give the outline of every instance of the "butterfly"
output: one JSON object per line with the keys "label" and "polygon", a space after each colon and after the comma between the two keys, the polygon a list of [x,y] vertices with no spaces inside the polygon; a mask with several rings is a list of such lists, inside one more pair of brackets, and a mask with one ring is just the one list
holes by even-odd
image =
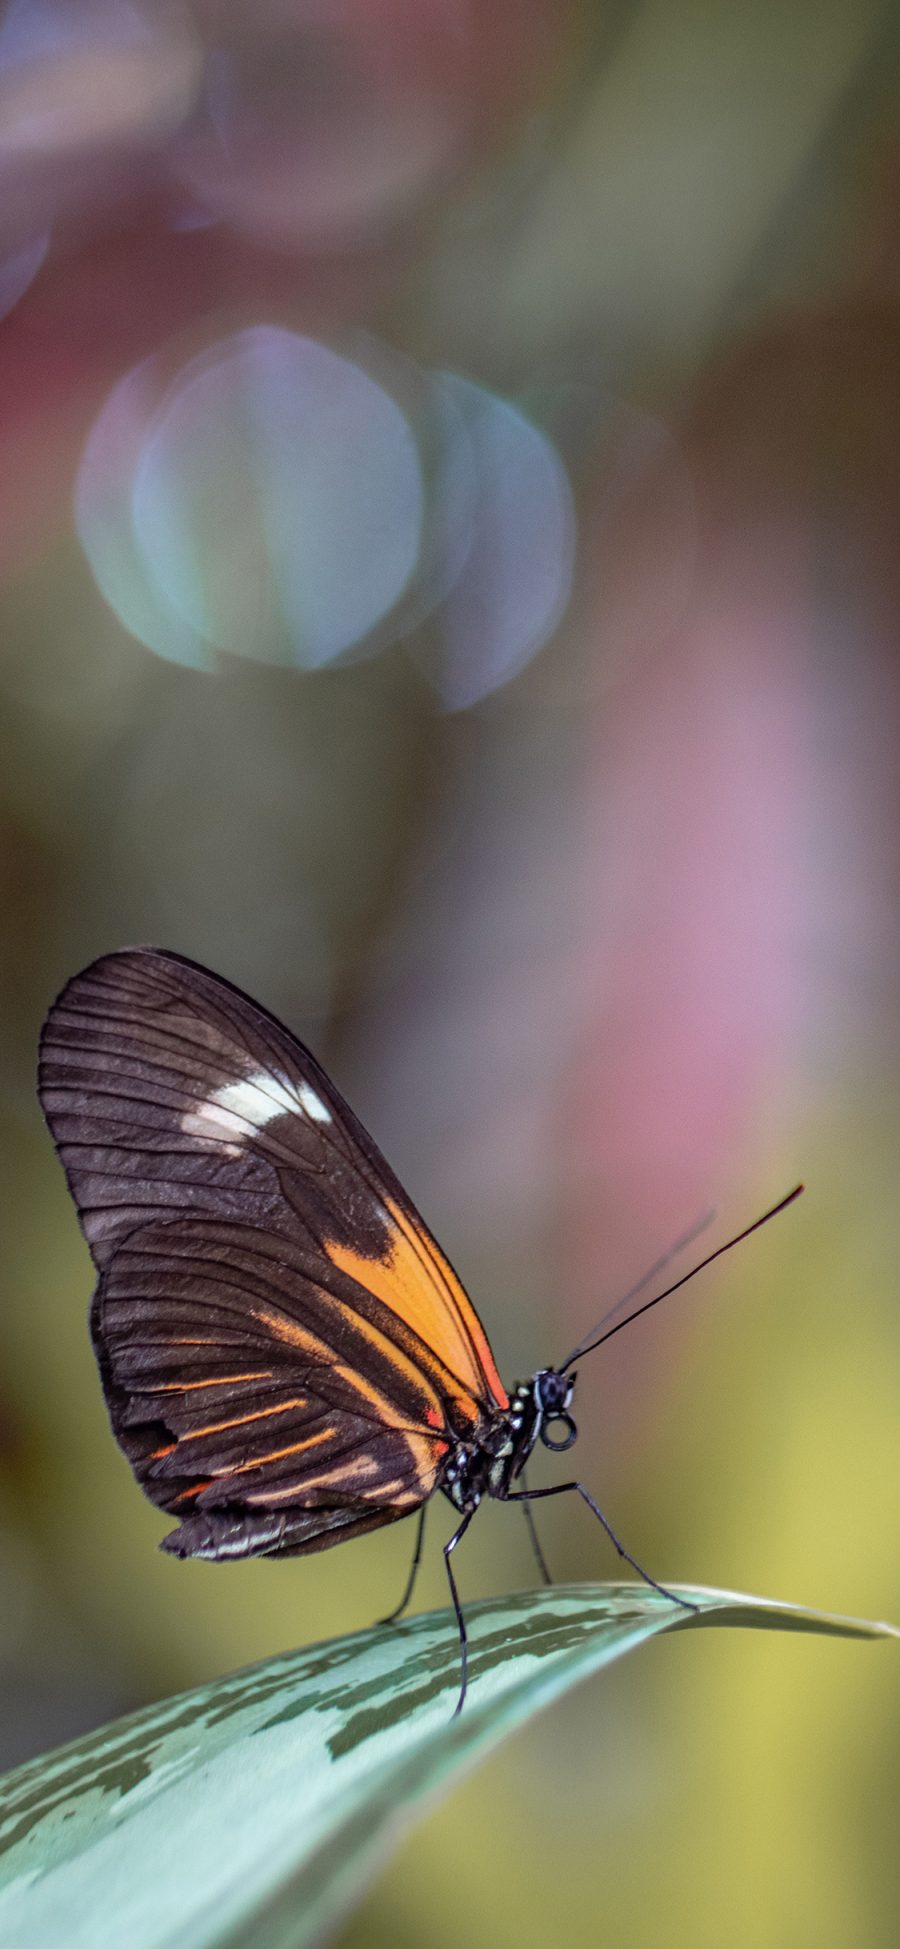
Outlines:
{"label": "butterfly", "polygon": [[[460,1519],[443,1551],[461,1647],[460,1711],[467,1687],[467,1631],[451,1559],[484,1497],[523,1503],[542,1574],[549,1581],[529,1510],[533,1500],[575,1491],[597,1516],[618,1552],[646,1582],[684,1608],[694,1608],[649,1576],[623,1546],[587,1488],[576,1480],[530,1490],[523,1473],[536,1444],[561,1452],[575,1442],[573,1362],[628,1322],[580,1343],[560,1366],[542,1368],[507,1394],[479,1317],[452,1267],[377,1147],[309,1050],[263,1008],[224,979],[171,951],[139,947],[108,954],[71,979],[50,1011],[41,1039],[38,1092],[98,1274],[90,1329],[114,1434],[146,1496],[176,1521],[161,1547],[178,1558],[227,1559],[308,1554],[419,1512],[411,1577],[391,1622],[409,1603],[421,1555],[426,1504],[440,1490]],[[799,1186],[747,1233],[796,1197]]]}

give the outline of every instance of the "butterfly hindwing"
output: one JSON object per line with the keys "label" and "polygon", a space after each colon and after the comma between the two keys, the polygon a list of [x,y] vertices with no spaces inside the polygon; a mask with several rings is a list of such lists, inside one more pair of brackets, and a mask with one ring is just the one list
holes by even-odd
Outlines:
{"label": "butterfly hindwing", "polygon": [[485,1416],[507,1403],[486,1339],[464,1290],[379,1151],[310,1053],[271,1016],[221,979],[172,954],[142,948],[105,957],[69,983],[47,1020],[41,1047],[40,1094],[100,1277],[92,1313],[93,1335],[114,1430],[148,1496],[183,1520],[168,1546],[186,1554],[228,1555],[315,1548],[406,1513],[431,1493],[448,1440],[477,1434]]}
{"label": "butterfly hindwing", "polygon": [[291,1246],[244,1226],[190,1218],[152,1226],[132,1234],[115,1254],[99,1283],[91,1315],[94,1337],[115,1432],[148,1496],[174,1516],[212,1518],[214,1526],[275,1513],[297,1548],[297,1526],[313,1535],[382,1509],[387,1522],[430,1495],[446,1445],[440,1399],[414,1366],[354,1315],[337,1316],[328,1295],[318,1295]]}

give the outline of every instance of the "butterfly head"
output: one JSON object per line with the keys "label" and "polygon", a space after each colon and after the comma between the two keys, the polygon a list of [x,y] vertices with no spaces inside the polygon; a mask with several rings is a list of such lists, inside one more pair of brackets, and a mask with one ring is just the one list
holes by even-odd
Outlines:
{"label": "butterfly head", "polygon": [[550,1369],[538,1371],[531,1383],[535,1408],[539,1417],[536,1435],[546,1448],[561,1452],[571,1447],[577,1436],[577,1427],[569,1411],[577,1375]]}
{"label": "butterfly head", "polygon": [[509,1436],[514,1455],[513,1474],[518,1474],[538,1441],[551,1450],[562,1452],[570,1447],[577,1437],[577,1427],[569,1411],[577,1377],[551,1368],[537,1371],[529,1382],[520,1384],[513,1392],[510,1409]]}
{"label": "butterfly head", "polygon": [[577,1427],[569,1411],[577,1376],[549,1368],[536,1372],[529,1381],[517,1385],[512,1391],[508,1411],[498,1418],[491,1433],[480,1449],[454,1458],[447,1480],[447,1492],[460,1507],[465,1507],[477,1474],[479,1487],[495,1497],[506,1498],[539,1440],[549,1449],[562,1452],[570,1447],[577,1437]]}

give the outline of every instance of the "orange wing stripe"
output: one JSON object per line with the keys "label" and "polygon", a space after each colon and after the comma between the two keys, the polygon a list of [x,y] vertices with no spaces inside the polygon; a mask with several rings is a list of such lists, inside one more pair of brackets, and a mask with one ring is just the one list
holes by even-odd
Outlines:
{"label": "orange wing stripe", "polygon": [[260,1467],[289,1455],[303,1452],[333,1438],[334,1428],[328,1428],[318,1432],[302,1441],[271,1451],[235,1466],[216,1471],[217,1476],[227,1478]]}
{"label": "orange wing stripe", "polygon": [[242,1499],[249,1503],[270,1503],[293,1499],[301,1505],[308,1491],[332,1487],[363,1502],[369,1499],[382,1503],[388,1493],[395,1496],[395,1506],[408,1501],[412,1505],[419,1503],[431,1492],[439,1458],[448,1445],[412,1435],[406,1438],[418,1474],[412,1483],[407,1475],[386,1483],[376,1471],[369,1487],[345,1461],[302,1480],[278,1489],[245,1493]]}
{"label": "orange wing stripe", "polygon": [[173,1503],[177,1503],[195,1498],[212,1485],[214,1478],[207,1478],[193,1485],[189,1488],[181,1492],[173,1499]]}
{"label": "orange wing stripe", "polygon": [[483,1398],[485,1379],[499,1407],[508,1407],[508,1400],[496,1370],[487,1340],[463,1289],[428,1238],[418,1231],[394,1201],[387,1201],[392,1225],[390,1249],[387,1259],[370,1259],[348,1247],[330,1240],[324,1245],[332,1264],[378,1298],[420,1338],[475,1398]]}
{"label": "orange wing stripe", "polygon": [[434,1241],[410,1221],[394,1202],[389,1200],[388,1206],[392,1216],[421,1258],[423,1252],[432,1271],[443,1286],[460,1322],[465,1341],[473,1343],[485,1377],[499,1405],[504,1409],[509,1406],[508,1397],[498,1374],[489,1342],[476,1312],[463,1287]]}
{"label": "orange wing stripe", "polygon": [[[281,1340],[351,1381],[355,1389],[369,1401],[379,1421],[390,1427],[407,1426],[406,1422],[398,1419],[398,1411],[382,1392],[358,1369],[336,1360],[326,1344],[289,1317],[260,1308],[254,1310],[254,1317]],[[419,1367],[414,1365],[396,1345],[360,1315],[354,1315],[354,1326],[382,1354],[387,1353],[393,1365],[399,1368],[420,1392],[432,1395],[423,1412],[428,1424],[444,1427],[444,1417],[437,1394]],[[324,1301],[330,1296],[318,1288]]]}
{"label": "orange wing stripe", "polygon": [[271,1369],[261,1371],[245,1372],[192,1382],[178,1382],[158,1383],[140,1390],[147,1393],[164,1392],[186,1392],[247,1381],[272,1379]]}
{"label": "orange wing stripe", "polygon": [[305,1396],[288,1400],[270,1407],[253,1411],[247,1414],[230,1418],[189,1431],[178,1439],[182,1442],[199,1439],[205,1436],[282,1414],[306,1406]]}

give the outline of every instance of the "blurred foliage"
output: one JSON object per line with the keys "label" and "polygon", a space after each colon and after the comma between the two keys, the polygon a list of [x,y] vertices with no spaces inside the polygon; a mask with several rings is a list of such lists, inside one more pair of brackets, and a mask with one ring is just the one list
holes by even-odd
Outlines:
{"label": "blurred foliage", "polygon": [[[63,979],[105,948],[152,939],[205,961],[256,994],[308,1038],[387,1152],[470,1286],[509,1381],[560,1354],[711,1201],[732,1230],[803,1175],[803,1204],[582,1369],[580,1467],[626,1542],[649,1568],[875,1615],[897,1615],[898,913],[900,550],[900,17],[886,3],[578,5],[578,0],[258,0],[251,14],[235,0],[8,0],[0,13],[0,1163],[4,1225],[0,1369],[0,1758],[9,1765],[132,1706],[284,1647],[361,1627],[396,1601],[410,1549],[403,1527],[302,1564],[180,1565],[154,1552],[162,1524],[135,1489],[107,1429],[85,1325],[91,1271],[32,1094],[37,1029]],[[878,1949],[896,1940],[897,1691],[881,1662],[771,1639],[685,1643],[528,1732],[419,1830],[346,1940],[442,1948],[473,1915],[496,1949],[608,1939],[744,1949]],[[519,1523],[492,1508],[460,1553],[464,1593],[514,1589],[532,1574]],[[582,1512],[554,1509],[541,1526],[555,1571],[579,1579],[610,1567]],[[445,1602],[435,1537],[422,1602]]]}

